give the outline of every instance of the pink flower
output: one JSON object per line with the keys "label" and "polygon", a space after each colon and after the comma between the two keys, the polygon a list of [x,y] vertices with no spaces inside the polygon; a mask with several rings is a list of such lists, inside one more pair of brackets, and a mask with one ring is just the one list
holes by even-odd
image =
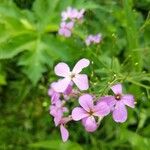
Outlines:
{"label": "pink flower", "polygon": [[87,90],[89,86],[88,82],[88,78],[86,74],[79,74],[82,70],[83,68],[87,67],[90,63],[88,59],[82,58],[84,59],[79,60],[74,67],[72,71],[70,71],[70,69],[67,64],[62,62],[56,65],[54,71],[55,69],[55,74],[61,77],[63,77],[63,79],[59,80],[58,81],[55,85],[54,88],[55,91],[60,92],[64,92],[68,86],[71,82],[76,84],[79,89],[82,90]]}
{"label": "pink flower", "polygon": [[65,117],[61,118],[61,119],[59,123],[60,127],[60,131],[63,142],[66,142],[67,141],[69,137],[69,133],[66,127],[65,128],[66,123],[67,123],[72,120],[71,117]]}
{"label": "pink flower", "polygon": [[64,10],[61,14],[62,18],[62,21],[67,21],[65,20],[69,19],[73,21],[76,19],[78,20],[82,20],[83,19],[83,15],[85,11],[86,10],[82,9],[78,11],[77,9],[70,7],[69,6],[65,12]]}
{"label": "pink flower", "polygon": [[72,33],[73,25],[74,27],[74,22],[71,21],[71,22],[66,23],[68,22],[63,22],[61,23],[59,31],[58,30],[59,35],[65,36],[66,37],[70,37]]}
{"label": "pink flower", "polygon": [[93,99],[91,95],[87,94],[83,95],[79,98],[79,103],[81,106],[82,107],[77,107],[73,109],[72,114],[72,119],[76,121],[82,120],[82,122],[85,128],[88,132],[94,132],[97,128],[98,127],[96,122],[95,117],[103,118],[105,116],[109,114],[110,110],[109,106],[105,102],[101,102],[96,105],[93,104]]}
{"label": "pink flower", "polygon": [[100,42],[102,38],[101,34],[98,34],[94,35],[90,35],[86,38],[85,42],[87,46],[88,46],[93,43],[97,44],[100,43]]}
{"label": "pink flower", "polygon": [[113,113],[113,117],[114,121],[123,123],[124,122],[127,120],[127,112],[126,105],[132,108],[136,107],[135,106],[134,103],[134,99],[133,95],[127,94],[124,95],[122,92],[122,86],[121,84],[117,84],[111,87],[111,88],[115,95],[116,96],[107,96],[101,97],[99,102],[107,102],[107,103],[110,107],[110,108]]}
{"label": "pink flower", "polygon": [[62,101],[58,100],[55,105],[51,105],[50,108],[50,114],[54,117],[54,121],[56,126],[58,125],[62,117],[64,112],[68,112],[68,110],[65,106],[64,108]]}

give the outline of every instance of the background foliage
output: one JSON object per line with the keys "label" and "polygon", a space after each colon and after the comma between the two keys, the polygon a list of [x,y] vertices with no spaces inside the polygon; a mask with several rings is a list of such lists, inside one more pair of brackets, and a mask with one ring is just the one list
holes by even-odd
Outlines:
{"label": "background foliage", "polygon": [[[30,149],[83,150],[84,149],[99,150],[112,150],[117,149],[122,150],[126,149],[133,150],[149,150],[150,142],[150,77],[150,8],[150,0],[95,0],[30,0],[0,0],[0,149],[17,149],[15,150]],[[55,128],[52,119],[49,115],[49,98],[47,95],[47,90],[50,82],[54,80],[53,66],[60,61],[64,61],[72,65],[81,57],[89,58],[93,63],[87,72],[91,81],[91,87],[89,91],[95,93],[100,96],[107,93],[111,84],[119,82],[123,82],[126,91],[135,95],[137,105],[134,110],[129,110],[129,114],[128,121],[123,124],[114,123],[111,117],[104,119],[98,131],[91,134],[86,133],[79,123],[73,124],[69,126],[70,134],[70,141],[64,144],[60,139],[59,130]],[[57,32],[61,18],[60,13],[69,6],[86,9],[84,23],[76,27],[72,37],[68,39],[58,36]],[[97,46],[86,47],[84,40],[86,36],[91,33],[99,33],[103,33],[103,40],[101,44]]]}

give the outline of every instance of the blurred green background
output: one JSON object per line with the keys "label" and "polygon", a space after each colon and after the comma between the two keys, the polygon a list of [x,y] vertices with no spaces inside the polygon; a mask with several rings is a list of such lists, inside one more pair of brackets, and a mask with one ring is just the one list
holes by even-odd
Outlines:
{"label": "blurred green background", "polygon": [[[150,11],[150,0],[56,0],[0,0],[0,149],[5,150],[49,149],[56,150],[142,150],[150,150]],[[70,134],[70,138],[68,142],[64,144],[61,140],[60,136],[59,129],[54,127],[53,119],[49,114],[49,108],[50,100],[47,94],[47,90],[51,81],[56,80],[53,70],[54,65],[60,61],[64,61],[73,66],[77,60],[84,57],[88,58],[92,63],[90,67],[87,71],[90,79],[90,87],[89,92],[94,93],[98,96],[100,96],[108,93],[110,83],[123,82],[125,92],[132,93],[136,97],[137,104],[135,110],[129,110],[128,121],[123,124],[118,124],[114,122],[110,116],[104,119],[99,128],[95,133],[86,133],[80,123],[70,123],[68,127]],[[67,38],[60,37],[57,33],[61,19],[61,12],[69,6],[71,6],[79,9],[84,8],[86,11],[83,24],[77,25],[71,38]],[[95,34],[102,33],[103,39],[99,45],[95,45],[88,47],[85,45],[84,40],[88,34]]]}

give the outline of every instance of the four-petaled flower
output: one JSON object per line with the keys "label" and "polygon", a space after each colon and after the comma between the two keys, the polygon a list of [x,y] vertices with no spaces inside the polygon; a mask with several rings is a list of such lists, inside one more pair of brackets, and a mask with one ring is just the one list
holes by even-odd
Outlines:
{"label": "four-petaled flower", "polygon": [[78,10],[74,8],[70,7],[69,7],[65,10],[67,11],[63,11],[61,14],[62,18],[62,21],[67,21],[65,20],[69,19],[73,21],[78,20],[82,20],[83,18],[83,17],[85,10],[84,9]]}
{"label": "four-petaled flower", "polygon": [[122,91],[122,86],[121,84],[117,84],[111,87],[111,88],[115,95],[113,96],[105,96],[100,98],[99,102],[105,102],[109,105],[112,112],[113,113],[113,117],[114,121],[122,123],[126,121],[127,119],[127,112],[126,105],[132,108],[136,107],[135,106],[134,99],[133,95],[129,94],[123,94]]}
{"label": "four-petaled flower", "polygon": [[63,102],[60,100],[56,100],[58,101],[54,104],[56,105],[51,105],[50,108],[50,113],[54,118],[54,122],[56,126],[58,125],[60,121],[63,116],[64,112],[68,112],[68,111],[67,107],[65,107],[63,106]]}
{"label": "four-petaled flower", "polygon": [[79,60],[74,67],[72,71],[70,71],[70,69],[67,64],[62,62],[56,65],[54,71],[55,69],[55,74],[61,77],[65,77],[64,78],[58,81],[54,86],[54,90],[57,92],[64,92],[68,86],[71,82],[76,84],[77,87],[81,90],[87,90],[89,86],[88,82],[88,78],[86,74],[79,74],[82,70],[83,68],[87,67],[90,63],[91,62],[87,59],[83,58],[84,59]]}
{"label": "four-petaled flower", "polygon": [[87,46],[88,46],[93,43],[97,44],[101,42],[102,36],[101,34],[97,34],[95,35],[90,35],[86,38],[85,42]]}
{"label": "four-petaled flower", "polygon": [[70,37],[72,33],[72,30],[74,26],[74,22],[70,21],[72,22],[68,22],[67,24],[67,22],[63,22],[60,24],[60,28],[58,32],[60,34],[58,35],[62,35],[66,37]]}
{"label": "four-petaled flower", "polygon": [[76,121],[82,120],[82,122],[85,128],[88,132],[94,132],[97,128],[98,127],[96,122],[95,117],[103,118],[105,116],[109,114],[110,110],[109,105],[108,107],[107,103],[103,102],[97,103],[99,104],[94,105],[93,98],[91,95],[87,94],[83,95],[79,98],[79,103],[81,106],[82,107],[77,107],[73,109],[72,114],[72,119]]}

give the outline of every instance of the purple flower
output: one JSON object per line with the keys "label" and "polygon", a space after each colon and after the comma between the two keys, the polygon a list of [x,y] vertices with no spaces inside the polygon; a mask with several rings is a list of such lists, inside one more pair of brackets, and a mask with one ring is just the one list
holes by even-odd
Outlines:
{"label": "purple flower", "polygon": [[115,95],[113,96],[107,96],[101,97],[99,102],[107,102],[107,103],[109,106],[113,114],[113,117],[114,121],[123,123],[124,122],[127,120],[127,112],[126,105],[132,108],[136,107],[135,106],[134,102],[134,98],[133,95],[129,94],[125,94],[125,96],[122,92],[122,86],[121,84],[117,84],[111,87],[111,88]]}
{"label": "purple flower", "polygon": [[72,71],[70,71],[70,69],[67,64],[62,62],[56,65],[54,71],[55,69],[55,74],[61,77],[63,77],[63,79],[59,80],[58,81],[55,85],[54,88],[55,91],[60,92],[64,92],[68,86],[71,82],[76,84],[79,89],[82,90],[87,90],[89,86],[88,82],[88,78],[86,74],[79,74],[82,70],[83,68],[87,67],[90,63],[88,59],[82,58],[84,59],[79,60],[74,67]]}
{"label": "purple flower", "polygon": [[83,19],[83,15],[85,11],[86,10],[82,9],[78,11],[77,9],[70,7],[68,7],[65,12],[64,10],[61,14],[62,18],[62,21],[65,21],[69,19],[73,21],[76,19],[77,20],[82,20]]}
{"label": "purple flower", "polygon": [[102,38],[101,34],[98,34],[94,35],[90,35],[86,38],[85,42],[87,46],[88,46],[93,43],[97,44],[100,43],[100,42]]}
{"label": "purple flower", "polygon": [[95,117],[103,118],[105,116],[109,114],[110,110],[109,106],[105,102],[101,102],[96,105],[93,104],[93,99],[91,95],[87,94],[83,95],[79,98],[79,103],[81,106],[82,107],[77,107],[73,109],[72,114],[72,119],[76,121],[82,120],[82,122],[85,128],[88,132],[94,132],[97,128],[98,127],[96,122]]}
{"label": "purple flower", "polygon": [[57,126],[58,125],[60,121],[63,116],[64,111],[65,112],[68,112],[68,110],[65,106],[64,108],[62,101],[58,100],[55,105],[51,105],[50,108],[50,113],[54,118],[55,126]]}
{"label": "purple flower", "polygon": [[59,31],[58,30],[59,35],[61,35],[66,37],[70,37],[72,33],[72,30],[74,26],[74,22],[70,21],[72,22],[68,22],[67,24],[67,22],[63,22],[61,23]]}

